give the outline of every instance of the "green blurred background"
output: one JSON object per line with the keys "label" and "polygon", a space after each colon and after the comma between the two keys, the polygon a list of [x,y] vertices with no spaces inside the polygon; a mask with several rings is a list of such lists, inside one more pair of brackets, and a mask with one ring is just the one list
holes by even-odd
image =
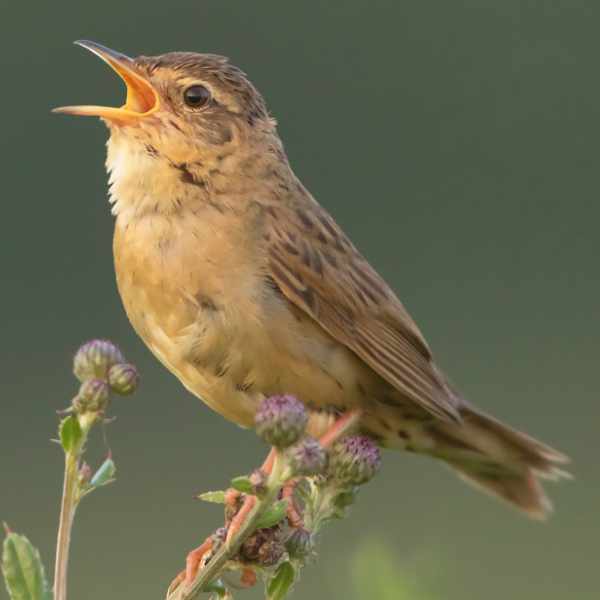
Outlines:
{"label": "green blurred background", "polygon": [[[103,161],[106,131],[98,121],[50,116],[49,108],[67,103],[121,103],[121,83],[100,61],[70,43],[86,37],[131,54],[186,50],[226,53],[248,72],[269,101],[296,172],[395,288],[422,327],[440,361],[469,398],[495,414],[553,444],[573,457],[576,480],[550,489],[558,511],[546,525],[533,523],[466,487],[434,461],[401,454],[386,454],[382,474],[363,491],[350,519],[325,531],[318,562],[306,570],[295,598],[369,598],[351,577],[384,547],[393,570],[422,590],[410,599],[597,599],[600,531],[599,402],[598,166],[600,3],[581,0],[382,0],[333,2],[217,1],[142,2],[106,0],[99,2],[5,3],[0,29],[1,103],[2,376],[0,383],[0,516],[31,537],[51,563],[59,498],[60,451],[48,441],[57,423],[54,410],[65,406],[77,388],[69,372],[72,353],[82,340],[101,335],[116,340],[143,372],[143,387],[136,397],[115,402],[116,421],[107,431],[119,469],[119,484],[93,495],[82,507],[75,530],[71,594],[73,598],[162,598],[166,583],[183,565],[184,555],[221,521],[219,509],[192,501],[194,492],[222,487],[229,477],[254,467],[266,451],[257,440],[206,409],[151,357],[129,326],[116,293],[111,258],[112,219],[108,209]],[[99,461],[106,449],[98,434],[91,453]]]}

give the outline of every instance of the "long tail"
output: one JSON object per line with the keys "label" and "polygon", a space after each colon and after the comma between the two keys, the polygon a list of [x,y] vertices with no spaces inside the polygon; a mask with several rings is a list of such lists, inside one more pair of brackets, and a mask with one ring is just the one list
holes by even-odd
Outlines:
{"label": "long tail", "polygon": [[532,518],[545,519],[552,510],[552,505],[541,486],[540,479],[554,480],[571,476],[557,466],[570,462],[567,457],[548,446],[470,407],[461,408],[463,420],[460,424],[437,422],[429,432],[431,447],[427,449],[429,453],[445,461],[457,471],[460,477],[484,491],[500,498],[515,506]]}

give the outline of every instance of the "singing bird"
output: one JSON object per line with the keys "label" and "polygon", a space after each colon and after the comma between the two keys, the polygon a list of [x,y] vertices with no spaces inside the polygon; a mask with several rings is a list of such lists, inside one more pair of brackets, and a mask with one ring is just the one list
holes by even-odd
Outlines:
{"label": "singing bird", "polygon": [[265,396],[294,394],[309,410],[313,435],[320,435],[346,414],[358,414],[359,429],[385,447],[430,455],[452,466],[461,477],[537,518],[544,518],[552,507],[539,482],[540,478],[554,479],[566,474],[557,467],[568,459],[550,447],[478,410],[456,391],[436,363],[422,333],[390,287],[359,252],[332,217],[315,200],[293,172],[264,99],[244,73],[222,56],[184,52],[131,58],[93,42],[79,42],[111,66],[126,83],[126,102],[122,107],[72,106],[55,109],[59,113],[100,117],[110,129],[106,160],[115,225],[113,249],[118,288],[131,325],[158,359],[194,394],[224,417],[244,427],[253,427],[256,409]]}

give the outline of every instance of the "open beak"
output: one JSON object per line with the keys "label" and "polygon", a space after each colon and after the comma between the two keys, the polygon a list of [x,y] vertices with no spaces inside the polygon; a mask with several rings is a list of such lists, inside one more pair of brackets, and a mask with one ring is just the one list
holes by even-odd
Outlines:
{"label": "open beak", "polygon": [[122,79],[126,85],[127,94],[125,104],[119,108],[89,105],[75,106],[68,106],[52,109],[56,113],[100,117],[112,121],[129,124],[133,124],[141,118],[148,116],[158,110],[159,104],[159,97],[152,85],[142,76],[138,72],[134,62],[131,58],[94,42],[81,40],[74,43],[91,51],[109,65]]}

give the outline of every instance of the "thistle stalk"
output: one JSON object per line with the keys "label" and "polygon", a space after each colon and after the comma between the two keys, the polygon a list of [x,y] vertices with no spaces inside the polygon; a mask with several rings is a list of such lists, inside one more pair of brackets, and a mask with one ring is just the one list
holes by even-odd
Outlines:
{"label": "thistle stalk", "polygon": [[68,565],[72,528],[77,507],[81,498],[79,490],[79,472],[81,455],[86,442],[89,431],[93,423],[86,419],[84,424],[80,423],[82,435],[80,440],[73,449],[65,452],[65,465],[62,496],[57,539],[54,581],[54,600],[66,600],[67,594],[67,585]]}
{"label": "thistle stalk", "polygon": [[[226,525],[229,535],[223,543],[223,528],[212,536],[212,546],[206,550],[204,544],[191,554],[195,560],[201,555],[201,564],[191,582],[183,581],[183,573],[174,580],[166,594],[166,600],[192,600],[202,593],[210,593],[212,598],[232,599],[230,586],[224,576],[229,571],[242,571],[242,586],[253,585],[259,573],[265,582],[267,600],[284,600],[293,586],[300,570],[314,554],[315,539],[322,526],[331,520],[343,517],[355,498],[356,488],[372,478],[380,467],[380,453],[373,441],[362,436],[348,435],[358,420],[358,413],[346,413],[319,442],[306,433],[308,416],[303,403],[289,395],[266,398],[259,407],[256,416],[256,433],[271,446],[274,459],[270,472],[255,471],[252,475],[233,478],[230,491],[208,492],[197,497],[206,501],[226,504]],[[236,493],[246,494],[242,504],[230,504]]]}
{"label": "thistle stalk", "polygon": [[94,424],[103,420],[110,403],[112,393],[119,395],[128,395],[134,392],[138,384],[139,376],[134,366],[126,363],[120,350],[113,343],[106,340],[93,340],[80,347],[74,358],[74,373],[81,383],[78,393],[73,400],[71,406],[66,412],[70,413],[61,423],[59,429],[60,442],[64,451],[65,464],[56,551],[53,591],[53,600],[66,600],[69,557],[72,531],[76,510],[82,498],[95,489],[112,481],[115,469],[112,459],[108,458],[92,477],[91,468],[82,461],[89,434]]}
{"label": "thistle stalk", "polygon": [[235,557],[243,543],[254,529],[259,519],[277,498],[281,488],[289,475],[280,453],[276,452],[272,471],[265,484],[264,492],[256,500],[254,507],[240,528],[228,543],[223,543],[210,560],[198,573],[194,581],[188,587],[180,586],[172,593],[166,595],[166,600],[190,600],[196,597],[202,592],[206,590],[207,586],[219,577],[227,562]]}

